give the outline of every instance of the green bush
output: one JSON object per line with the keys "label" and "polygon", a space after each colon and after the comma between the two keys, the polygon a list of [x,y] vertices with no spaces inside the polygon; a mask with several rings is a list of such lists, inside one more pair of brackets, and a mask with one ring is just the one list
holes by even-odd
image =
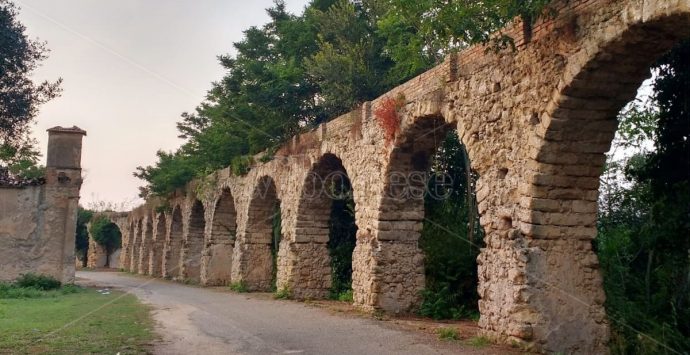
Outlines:
{"label": "green bush", "polygon": [[337,298],[339,301],[344,302],[352,302],[354,301],[353,294],[353,290],[351,289],[345,291],[340,293]]}
{"label": "green bush", "polygon": [[14,285],[19,288],[32,288],[45,291],[50,290],[59,289],[61,285],[61,282],[53,277],[45,275],[40,275],[31,273],[27,273],[22,275],[14,281]]}
{"label": "green bush", "polygon": [[288,288],[284,288],[279,290],[274,294],[274,298],[277,299],[290,299],[291,297],[291,293],[289,289]]}
{"label": "green bush", "polygon": [[241,176],[245,175],[249,172],[251,165],[253,162],[253,157],[244,155],[246,156],[240,156],[234,157],[231,161],[230,166],[232,173],[236,176]]}
{"label": "green bush", "polygon": [[244,293],[248,292],[248,289],[245,283],[241,281],[237,282],[234,282],[229,285],[229,287],[232,291],[240,293]]}
{"label": "green bush", "polygon": [[450,319],[473,318],[475,311],[471,311],[471,307],[469,308],[462,304],[458,293],[454,293],[450,291],[450,285],[447,283],[441,283],[440,287],[432,289],[428,288],[422,291],[423,301],[419,311],[421,315],[435,319]]}

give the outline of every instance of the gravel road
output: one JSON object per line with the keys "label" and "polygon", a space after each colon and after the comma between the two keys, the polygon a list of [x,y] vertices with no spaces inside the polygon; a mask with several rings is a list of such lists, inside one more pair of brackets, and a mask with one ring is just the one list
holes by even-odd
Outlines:
{"label": "gravel road", "polygon": [[109,286],[132,293],[154,308],[153,316],[162,340],[154,346],[154,354],[380,354],[447,354],[461,351],[444,345],[427,335],[393,327],[370,318],[334,314],[326,310],[313,307],[297,302],[274,300],[264,297],[232,293],[210,288],[202,288],[161,280],[115,272],[78,271],[78,283],[103,287]]}

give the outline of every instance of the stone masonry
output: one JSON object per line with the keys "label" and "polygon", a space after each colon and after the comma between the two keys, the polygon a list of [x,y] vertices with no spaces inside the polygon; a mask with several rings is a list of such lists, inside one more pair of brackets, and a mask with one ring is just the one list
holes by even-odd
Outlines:
{"label": "stone masonry", "polygon": [[41,184],[29,186],[4,186],[0,184],[0,281],[11,281],[23,274],[32,273],[52,276],[64,283],[72,283],[75,277],[75,241],[77,212],[80,188],[82,183],[81,170],[81,157],[82,139],[86,132],[76,127],[70,128],[55,127],[48,130],[49,135],[45,182]]}
{"label": "stone masonry", "polygon": [[[479,255],[480,328],[485,335],[504,342],[518,341],[544,352],[606,353],[609,331],[597,257],[591,249],[596,227],[599,177],[617,125],[616,114],[635,94],[654,60],[690,34],[690,0],[574,0],[554,2],[555,15],[535,24],[531,41],[525,41],[518,20],[502,32],[514,37],[517,50],[494,51],[478,45],[450,56],[440,65],[355,110],[294,138],[265,163],[254,163],[246,176],[234,176],[225,168],[178,191],[170,201],[151,200],[131,212],[121,224],[125,242],[120,263],[132,271],[211,285],[243,281],[251,290],[266,290],[271,279],[270,223],[273,207],[280,204],[282,235],[277,261],[277,285],[299,299],[325,297],[331,282],[327,248],[330,197],[324,194],[323,182],[340,173],[351,180],[356,207],[357,243],[353,256],[353,287],[355,303],[365,309],[407,313],[419,305],[424,282],[423,256],[418,244],[424,213],[422,176],[445,133],[454,129],[467,147],[473,168],[479,175],[477,195],[486,244]],[[400,126],[390,143],[373,112],[388,98],[401,100]]]}

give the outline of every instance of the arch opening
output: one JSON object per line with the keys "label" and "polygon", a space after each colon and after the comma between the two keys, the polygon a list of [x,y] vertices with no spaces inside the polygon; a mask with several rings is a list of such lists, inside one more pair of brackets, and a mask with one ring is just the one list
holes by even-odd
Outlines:
{"label": "arch opening", "polygon": [[118,225],[113,222],[107,216],[97,215],[89,224],[88,233],[89,231],[89,249],[88,266],[94,268],[113,268],[118,267],[119,255],[121,251],[123,241],[121,231]]}
{"label": "arch opening", "polygon": [[150,274],[150,254],[152,249],[153,243],[153,224],[150,217],[146,216],[142,221],[141,226],[141,232],[140,251],[138,257],[138,265],[137,269],[139,274]]}
{"label": "arch opening", "polygon": [[209,239],[205,243],[202,260],[202,284],[207,285],[227,285],[231,280],[232,257],[236,239],[236,220],[237,216],[235,208],[234,198],[229,188],[223,188],[215,206]]}
{"label": "arch opening", "polygon": [[[630,348],[610,349],[618,352],[641,351],[635,346],[645,346],[635,337],[624,338],[629,329],[616,333],[619,322],[607,322],[606,311],[617,313],[616,304],[634,305],[633,299],[652,299],[653,290],[664,287],[650,287],[650,291],[622,301],[633,288],[623,282],[612,287],[611,281],[628,266],[618,264],[622,260],[607,253],[626,254],[625,246],[639,237],[627,230],[624,238],[616,238],[615,232],[625,230],[627,218],[615,217],[615,231],[606,230],[610,211],[606,211],[607,177],[602,180],[602,173],[617,165],[606,161],[619,127],[620,112],[635,96],[644,80],[651,76],[650,66],[689,35],[690,13],[666,16],[672,10],[650,7],[645,9],[646,21],[623,25],[616,33],[605,38],[594,34],[589,40],[598,47],[595,53],[572,61],[577,68],[565,68],[562,83],[554,94],[537,133],[535,149],[527,161],[526,178],[522,188],[520,231],[530,247],[547,253],[531,255],[526,279],[537,280],[535,288],[543,285],[556,286],[542,289],[527,300],[520,300],[520,307],[529,306],[538,316],[529,323],[532,338],[545,339],[544,351],[563,352],[581,351],[595,353],[607,351],[611,325],[617,346],[629,342]],[[644,199],[639,194],[633,207],[637,216],[643,216]],[[648,256],[648,249],[637,246],[632,254],[642,257]],[[651,335],[656,339],[674,339],[669,328],[664,335]],[[626,281],[638,280],[630,268],[626,273]],[[621,322],[639,327],[642,323],[625,319]],[[661,264],[649,263],[649,270],[658,270]],[[496,320],[487,320],[487,328],[496,326]],[[646,334],[653,334],[653,328],[639,329]],[[648,259],[641,261],[645,275]],[[550,332],[555,327],[562,329],[560,333]],[[672,257],[669,252],[664,258],[667,262]],[[687,260],[687,254],[683,254],[680,259]],[[620,194],[614,199],[624,200]],[[660,194],[655,199],[664,200]]]}
{"label": "arch opening", "polygon": [[353,254],[357,241],[356,237],[357,229],[355,214],[354,192],[347,172],[340,158],[334,154],[326,153],[318,160],[306,178],[299,205],[294,248],[302,266],[310,271],[310,280],[303,276],[297,277],[292,291],[296,297],[335,298],[352,301]]}
{"label": "arch opening", "polygon": [[247,223],[244,232],[235,247],[236,268],[233,268],[233,282],[251,291],[270,291],[276,289],[277,261],[281,233],[280,226],[281,214],[280,205],[274,180],[269,176],[262,176],[253,191],[248,209]]}
{"label": "arch opening", "polygon": [[180,276],[181,254],[183,228],[181,206],[174,206],[172,213],[172,217],[170,222],[169,233],[166,240],[166,245],[164,259],[163,277],[171,279]]}
{"label": "arch opening", "polygon": [[[477,257],[483,245],[483,230],[480,225],[476,197],[476,182],[479,176],[471,167],[469,156],[453,125],[445,122],[442,116],[418,118],[403,131],[391,155],[386,188],[379,218],[378,240],[390,243],[390,247],[418,262],[412,265],[398,261],[385,261],[399,264],[400,272],[416,276],[406,278],[404,282],[405,293],[393,299],[381,299],[378,306],[391,310],[405,309],[419,312],[423,315],[438,319],[474,318],[478,312],[478,270]],[[384,278],[383,283],[395,283],[395,274]]]}
{"label": "arch opening", "polygon": [[153,276],[159,277],[163,276],[164,262],[164,257],[163,259],[165,242],[166,222],[166,218],[164,213],[158,213],[155,219],[156,223],[153,232],[153,240],[149,258],[149,274]]}
{"label": "arch opening", "polygon": [[183,279],[196,283],[200,283],[201,279],[201,261],[204,244],[205,222],[205,212],[204,207],[201,201],[195,200],[191,208],[186,238],[185,237],[182,252],[182,270],[181,274]]}

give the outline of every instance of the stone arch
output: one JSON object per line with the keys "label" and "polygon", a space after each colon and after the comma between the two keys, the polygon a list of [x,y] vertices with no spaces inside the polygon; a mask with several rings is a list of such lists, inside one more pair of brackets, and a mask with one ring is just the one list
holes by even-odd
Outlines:
{"label": "stone arch", "polygon": [[243,230],[237,241],[234,251],[232,277],[233,282],[241,282],[250,290],[270,291],[272,287],[274,261],[271,248],[273,232],[273,223],[276,213],[280,213],[279,209],[280,204],[274,179],[269,176],[262,176],[257,182],[251,194],[247,212],[247,220]]}
{"label": "stone arch", "polygon": [[332,282],[331,277],[331,262],[328,248],[329,236],[329,222],[331,215],[331,208],[334,196],[329,189],[329,184],[344,181],[351,185],[350,179],[340,157],[332,153],[325,153],[314,163],[305,178],[300,190],[294,233],[291,240],[282,240],[279,254],[278,289],[288,289],[295,298],[324,298],[328,296]]}
{"label": "stone arch", "polygon": [[123,248],[125,248],[125,235],[121,224],[117,223],[107,215],[96,215],[97,217],[101,217],[105,216],[111,225],[115,226],[120,234],[121,240],[120,248],[113,250],[109,254],[105,247],[104,247],[97,243],[93,237],[91,228],[92,226],[93,218],[87,225],[87,229],[89,240],[87,263],[87,267],[92,268],[117,268],[121,264],[115,259],[122,255]]}
{"label": "stone arch", "polygon": [[205,209],[203,204],[199,199],[194,199],[189,212],[189,216],[183,240],[183,246],[181,256],[181,274],[182,278],[198,283],[200,283],[201,259],[204,246],[205,224]]}
{"label": "stone arch", "polygon": [[231,279],[232,258],[236,237],[236,231],[237,227],[236,223],[237,215],[235,207],[235,202],[230,188],[226,187],[221,190],[220,195],[215,202],[212,221],[211,220],[210,232],[206,241],[202,257],[201,272],[201,283],[205,285],[225,285],[229,283]]}
{"label": "stone arch", "polygon": [[[434,154],[444,141],[448,133],[454,129],[454,124],[448,122],[439,114],[423,116],[403,116],[403,124],[387,160],[389,164],[385,167],[383,189],[378,212],[378,221],[373,235],[358,242],[355,252],[359,259],[370,260],[353,278],[355,303],[365,306],[382,309],[393,312],[407,312],[416,308],[420,303],[421,292],[425,286],[423,253],[418,244],[425,215],[424,204],[428,174]],[[367,291],[376,287],[382,292],[374,293]],[[384,269],[378,265],[385,265]]]}
{"label": "stone arch", "polygon": [[[524,173],[519,185],[518,227],[508,235],[520,243],[520,250],[502,262],[516,263],[508,278],[519,279],[516,296],[507,293],[501,294],[495,292],[500,282],[496,273],[487,272],[481,281],[488,290],[485,303],[493,309],[494,315],[479,322],[487,333],[501,337],[515,336],[524,340],[538,339],[546,351],[597,353],[606,352],[609,329],[604,307],[605,296],[597,257],[592,248],[592,242],[597,234],[598,193],[600,176],[617,127],[617,113],[634,97],[643,80],[650,76],[649,66],[682,39],[690,35],[690,12],[672,11],[680,3],[651,2],[652,6],[641,6],[636,2],[629,2],[605,25],[606,31],[594,32],[578,46],[582,49],[569,59],[551,99],[540,117],[540,121],[530,139]],[[494,306],[499,303],[511,305],[509,311]],[[482,255],[479,262],[489,262],[490,256]]]}
{"label": "stone arch", "polygon": [[150,251],[149,262],[149,274],[156,277],[161,277],[163,269],[163,260],[166,232],[166,217],[164,213],[155,213],[152,246]]}
{"label": "stone arch", "polygon": [[139,274],[149,274],[149,264],[151,248],[153,243],[153,224],[149,214],[141,220],[141,234],[140,249],[138,257],[138,264],[137,269]]}
{"label": "stone arch", "polygon": [[172,278],[179,276],[180,272],[181,255],[183,236],[183,218],[181,206],[178,205],[173,208],[171,215],[169,227],[164,250],[163,273],[163,277]]}

